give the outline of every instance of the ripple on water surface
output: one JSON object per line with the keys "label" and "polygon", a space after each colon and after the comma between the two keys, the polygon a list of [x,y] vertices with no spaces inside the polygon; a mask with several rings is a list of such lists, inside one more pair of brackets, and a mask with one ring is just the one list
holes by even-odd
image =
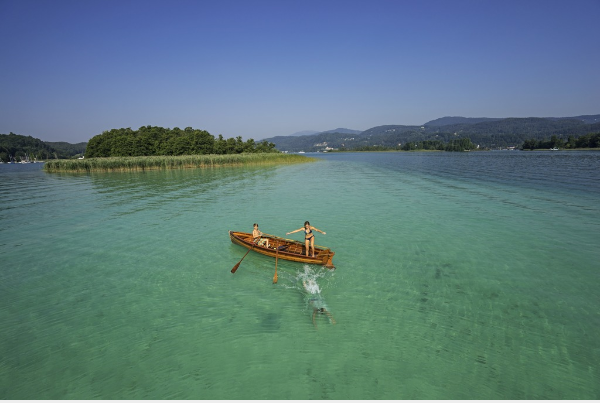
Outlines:
{"label": "ripple on water surface", "polygon": [[[81,175],[47,174],[34,167],[0,167],[0,258],[0,319],[4,327],[0,345],[0,397],[12,399],[248,399],[589,399],[598,397],[598,332],[600,321],[597,304],[600,164],[599,153],[380,153],[323,155],[318,163],[276,167]],[[305,219],[328,234],[315,233],[317,244],[333,248],[336,270],[278,260],[278,284],[273,284],[275,260],[249,252],[234,275],[229,272],[247,250],[230,242],[226,230],[250,230],[256,221],[264,232],[281,235],[302,226]],[[311,298],[301,281],[315,281],[312,287],[336,322],[320,314],[313,325]]]}

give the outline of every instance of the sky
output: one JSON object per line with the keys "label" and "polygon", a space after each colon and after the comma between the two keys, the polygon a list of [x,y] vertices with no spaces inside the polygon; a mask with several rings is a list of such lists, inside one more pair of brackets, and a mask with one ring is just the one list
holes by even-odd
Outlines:
{"label": "sky", "polygon": [[342,127],[362,131],[380,125],[419,125],[444,116],[485,117],[563,117],[600,113],[600,31],[598,27],[600,0],[275,0],[142,0],[0,0],[0,133],[28,135],[46,141],[84,142],[108,129],[148,126],[206,129],[212,135],[256,140],[308,130],[324,131]]}

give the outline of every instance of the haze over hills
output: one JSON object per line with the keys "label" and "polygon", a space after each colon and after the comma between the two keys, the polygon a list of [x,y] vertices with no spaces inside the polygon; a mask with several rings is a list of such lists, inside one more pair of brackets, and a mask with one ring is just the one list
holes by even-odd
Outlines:
{"label": "haze over hills", "polygon": [[[428,122],[423,125],[426,126],[443,126],[457,124],[473,124],[485,122],[500,121],[498,120],[511,119],[509,118],[477,118],[455,117],[443,117]],[[563,120],[570,119],[581,120],[582,122],[591,124],[600,122],[600,115],[580,115],[582,116],[568,117],[562,117],[558,118],[554,117],[547,117],[542,119],[557,120]]]}
{"label": "haze over hills", "polygon": [[338,128],[336,129],[330,130],[322,132],[320,133],[334,133],[353,134],[359,134],[363,132],[360,130],[354,130],[343,128]]}
{"label": "haze over hills", "polygon": [[303,131],[297,132],[290,135],[288,136],[301,136],[312,135],[320,133],[320,132],[312,130],[305,130]]}
{"label": "haze over hills", "polygon": [[520,147],[528,139],[545,140],[554,135],[565,140],[570,136],[579,136],[600,131],[600,114],[596,115],[583,115],[571,117],[489,118],[445,117],[433,120],[419,126],[411,125],[386,125],[378,126],[362,131],[346,129],[337,129],[300,136],[280,136],[264,139],[275,144],[277,149],[282,151],[299,152],[322,151],[328,149],[353,149],[361,147],[378,146],[395,148],[407,142],[417,142],[429,140],[437,140],[445,142],[455,139],[466,137],[482,148]]}
{"label": "haze over hills", "polygon": [[454,124],[472,124],[490,121],[494,121],[501,120],[501,118],[476,118],[454,117],[442,117],[444,118],[439,118],[428,122],[423,125],[426,126],[442,126]]}
{"label": "haze over hills", "polygon": [[579,120],[585,123],[592,124],[596,123],[600,123],[600,115],[582,115],[573,117],[553,118],[551,117],[545,119],[558,120],[566,120],[570,119]]}
{"label": "haze over hills", "polygon": [[326,131],[318,132],[320,131],[308,130],[302,131],[294,133],[288,136],[302,136],[313,135],[323,133],[341,133],[354,134],[358,134],[362,132],[361,130],[354,130],[343,128],[336,128],[338,129],[334,129]]}

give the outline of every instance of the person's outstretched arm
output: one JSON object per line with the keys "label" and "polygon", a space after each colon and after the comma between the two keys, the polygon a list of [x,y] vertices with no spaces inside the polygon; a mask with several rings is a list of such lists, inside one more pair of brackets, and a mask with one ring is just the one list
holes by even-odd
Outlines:
{"label": "person's outstretched arm", "polygon": [[315,227],[312,227],[311,225],[311,229],[315,230],[323,234],[326,234],[326,232],[322,231],[319,229]]}

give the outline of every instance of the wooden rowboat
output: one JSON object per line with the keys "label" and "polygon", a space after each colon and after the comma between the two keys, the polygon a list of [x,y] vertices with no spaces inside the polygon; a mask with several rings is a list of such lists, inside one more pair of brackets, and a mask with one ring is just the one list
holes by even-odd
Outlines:
{"label": "wooden rowboat", "polygon": [[335,253],[328,248],[321,246],[315,245],[315,257],[306,256],[305,246],[304,242],[287,239],[263,233],[262,238],[268,239],[270,248],[263,246],[255,245],[252,233],[229,231],[230,238],[233,243],[252,250],[261,254],[275,258],[276,256],[281,259],[311,264],[323,265],[330,269],[335,269],[332,263],[332,259]]}

